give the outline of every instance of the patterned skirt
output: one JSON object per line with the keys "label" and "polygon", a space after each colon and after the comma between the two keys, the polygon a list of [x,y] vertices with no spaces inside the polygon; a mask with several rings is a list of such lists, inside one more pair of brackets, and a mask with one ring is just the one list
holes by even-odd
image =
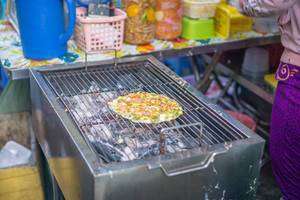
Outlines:
{"label": "patterned skirt", "polygon": [[274,175],[284,197],[284,200],[300,200],[300,67],[282,63],[277,70],[276,79],[279,81],[273,106],[271,126],[270,143],[270,149],[273,171]]}

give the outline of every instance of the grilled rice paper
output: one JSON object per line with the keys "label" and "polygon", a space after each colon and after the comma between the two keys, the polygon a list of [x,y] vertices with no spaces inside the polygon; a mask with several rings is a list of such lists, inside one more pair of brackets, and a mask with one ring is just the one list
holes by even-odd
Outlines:
{"label": "grilled rice paper", "polygon": [[109,103],[110,109],[121,116],[132,121],[136,123],[142,123],[155,124],[159,123],[173,120],[177,118],[183,114],[183,110],[179,103],[172,99],[166,96],[154,93],[142,92],[137,92],[135,93],[130,93],[124,96],[120,96]]}

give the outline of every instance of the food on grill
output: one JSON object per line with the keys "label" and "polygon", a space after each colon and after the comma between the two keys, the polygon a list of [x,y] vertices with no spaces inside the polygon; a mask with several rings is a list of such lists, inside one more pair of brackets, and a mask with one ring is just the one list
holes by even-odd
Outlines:
{"label": "food on grill", "polygon": [[125,40],[127,43],[140,45],[149,43],[154,39],[155,33],[155,0],[125,0],[124,2],[124,6],[127,13],[128,18],[126,19],[125,34]]}
{"label": "food on grill", "polygon": [[109,102],[109,107],[115,112],[125,118],[138,123],[152,123],[154,124],[173,120],[177,118],[183,114],[183,110],[181,106],[174,100],[170,99],[169,97],[153,93],[143,92],[137,92],[135,93],[131,93],[125,96],[121,96],[117,98],[111,102]]}

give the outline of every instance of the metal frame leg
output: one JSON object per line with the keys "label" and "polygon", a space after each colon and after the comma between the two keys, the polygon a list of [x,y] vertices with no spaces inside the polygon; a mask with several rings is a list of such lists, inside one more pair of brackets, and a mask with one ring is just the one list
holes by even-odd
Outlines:
{"label": "metal frame leg", "polygon": [[208,65],[205,71],[204,75],[202,79],[198,81],[196,88],[203,92],[204,94],[207,91],[211,82],[212,81],[211,76],[219,61],[219,60],[223,53],[223,51],[216,51],[213,56],[211,61]]}
{"label": "metal frame leg", "polygon": [[[223,86],[221,93],[215,100],[214,103],[218,103],[219,100],[225,96],[231,86],[234,82],[233,78],[230,77],[226,84],[224,85],[226,86]],[[217,76],[216,74],[215,76]],[[222,85],[221,86],[222,88]]]}
{"label": "metal frame leg", "polygon": [[199,71],[197,60],[197,56],[193,55],[195,56],[190,56],[189,58],[192,68],[193,73],[195,77],[196,82],[199,82],[201,79],[201,75]]}

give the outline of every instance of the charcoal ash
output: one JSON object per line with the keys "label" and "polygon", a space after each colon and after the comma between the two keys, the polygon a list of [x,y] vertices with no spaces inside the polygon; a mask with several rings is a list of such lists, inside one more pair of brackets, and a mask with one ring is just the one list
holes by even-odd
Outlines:
{"label": "charcoal ash", "polygon": [[[128,91],[111,92],[106,88],[101,90],[96,83],[92,83],[89,89],[88,89],[81,94],[70,97],[64,97],[68,103],[69,110],[79,124],[85,135],[92,144],[96,151],[105,162],[117,162],[133,160],[155,156],[160,154],[160,134],[165,134],[164,135],[164,145],[166,153],[173,153],[193,148],[197,145],[194,141],[195,139],[188,135],[184,135],[177,129],[165,131],[164,133],[160,133],[159,131],[162,127],[155,125],[149,125],[145,126],[142,124],[129,122],[128,120],[114,114],[106,104],[121,95],[128,93]],[[180,126],[180,124],[176,124],[176,122],[172,122],[169,126]]]}
{"label": "charcoal ash", "polygon": [[126,161],[128,160],[128,156],[121,150],[119,149],[114,145],[111,144],[100,140],[92,143],[98,154],[100,154],[103,160],[108,163],[113,161],[117,162]]}
{"label": "charcoal ash", "polygon": [[103,98],[102,95],[94,95],[86,94],[76,95],[72,97],[64,97],[69,104],[67,105],[71,113],[74,117],[76,121],[77,121],[82,125],[86,124],[90,124],[90,122],[97,123],[99,123],[104,122],[100,119],[107,120],[105,121],[113,120],[114,116],[112,116],[110,109],[107,104],[108,98],[113,98],[115,97],[115,93],[110,92],[108,93],[107,94],[107,98]]}
{"label": "charcoal ash", "polygon": [[[105,124],[99,125],[94,125],[87,129],[86,132],[90,141],[97,145],[96,149],[98,153],[112,161],[118,162],[138,159],[145,158],[158,155],[160,154],[160,148],[159,135],[155,135],[155,138],[151,137],[147,137],[147,132],[142,133],[136,134],[129,133],[131,129],[126,129],[121,132],[116,131],[112,129],[107,128]],[[187,139],[182,137],[179,133],[172,131],[168,131],[165,135],[165,147],[167,153],[173,153],[187,149],[192,148],[191,144],[192,140],[188,142],[184,141]]]}

